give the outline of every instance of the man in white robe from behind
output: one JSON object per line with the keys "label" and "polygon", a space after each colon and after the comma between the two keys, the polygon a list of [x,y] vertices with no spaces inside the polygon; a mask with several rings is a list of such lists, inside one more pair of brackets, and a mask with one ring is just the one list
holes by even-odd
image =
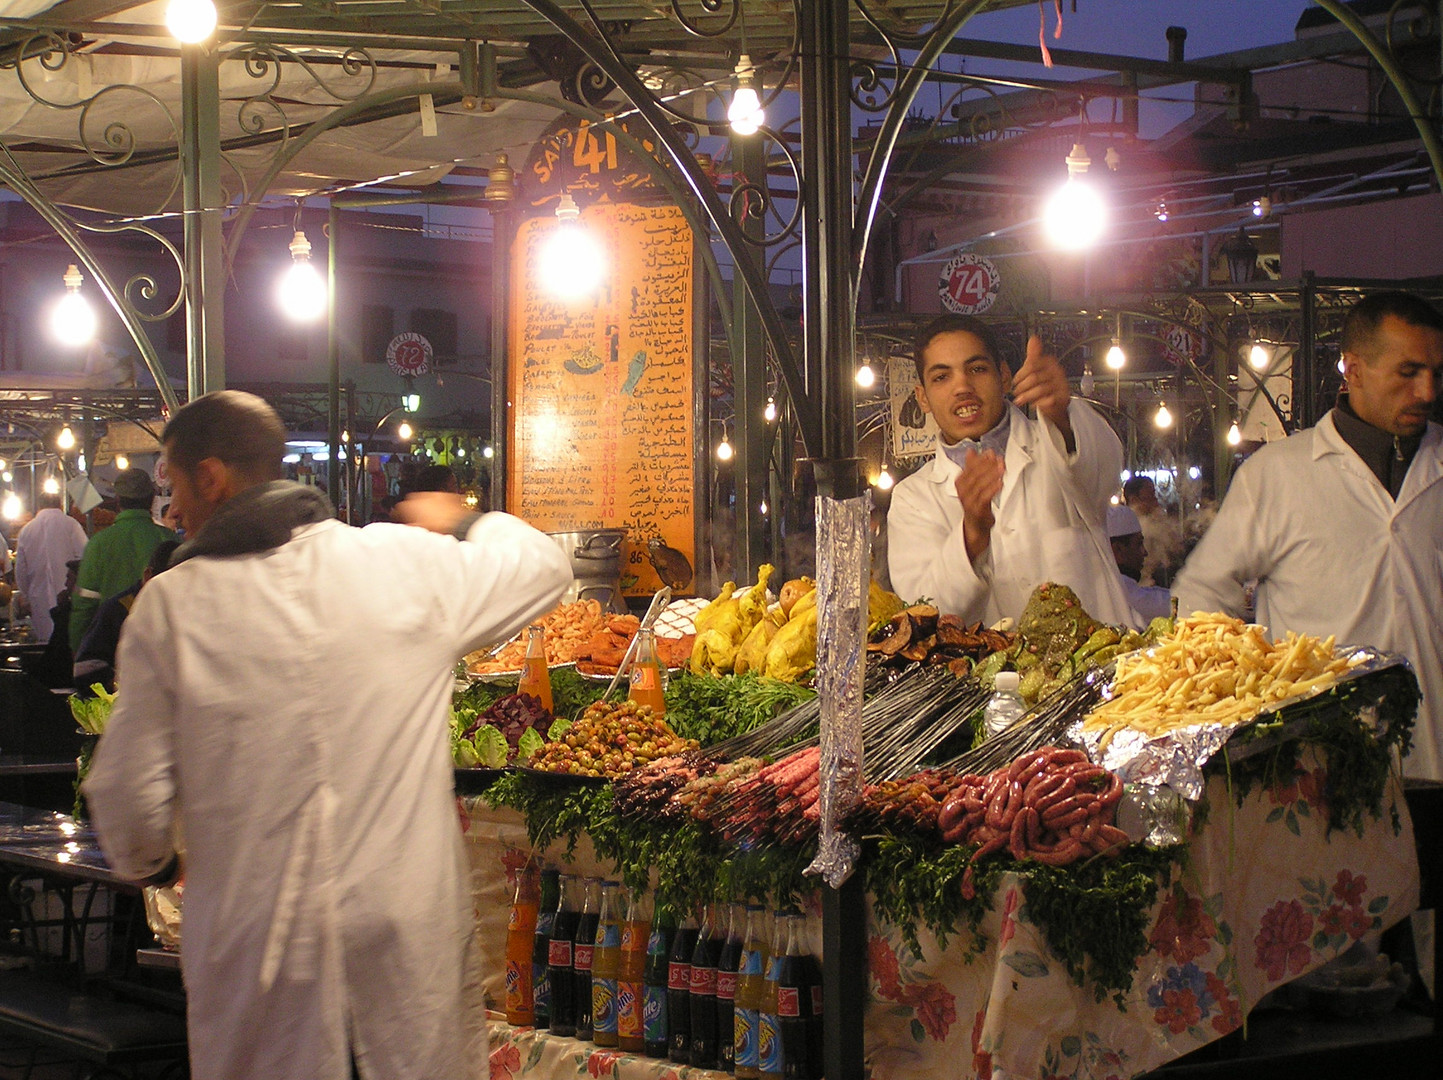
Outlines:
{"label": "man in white robe from behind", "polygon": [[403,503],[404,524],[346,527],[316,489],[279,479],[286,430],[272,409],[253,395],[226,391],[203,396],[176,413],[163,435],[176,508],[188,537],[168,571],[144,589],[126,623],[116,660],[119,697],[84,788],[106,858],[118,874],[158,884],[176,875],[178,846],[185,850],[183,957],[192,1076],[197,1080],[445,1079],[479,1075],[487,1059],[468,869],[453,793],[447,718],[454,662],[467,651],[505,638],[554,606],[572,578],[564,555],[547,537],[507,514],[470,515],[458,495],[428,493]]}

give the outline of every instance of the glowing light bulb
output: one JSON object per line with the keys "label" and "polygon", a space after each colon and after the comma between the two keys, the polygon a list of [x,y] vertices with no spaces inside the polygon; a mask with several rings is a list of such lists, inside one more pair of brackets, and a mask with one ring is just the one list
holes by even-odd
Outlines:
{"label": "glowing light bulb", "polygon": [[1235,447],[1241,444],[1241,433],[1238,425],[1235,420],[1231,425],[1226,435],[1226,440],[1229,445]]}
{"label": "glowing light bulb", "polygon": [[1106,355],[1105,360],[1106,365],[1110,370],[1119,371],[1125,366],[1127,358],[1126,354],[1118,340],[1114,339]]}
{"label": "glowing light bulb", "polygon": [[1,473],[0,474],[0,479],[7,484],[13,482],[13,473],[8,469]]}
{"label": "glowing light bulb", "polygon": [[1262,371],[1269,367],[1272,357],[1270,350],[1264,345],[1260,343],[1254,343],[1251,347],[1249,353],[1249,364],[1255,370]]}
{"label": "glowing light bulb", "polygon": [[325,313],[328,306],[328,293],[325,279],[309,261],[311,247],[303,232],[297,230],[289,246],[294,262],[281,276],[278,292],[279,305],[286,316],[295,322],[313,322]]}
{"label": "glowing light bulb", "polygon": [[865,362],[857,369],[855,380],[858,386],[864,389],[872,388],[876,382],[876,375],[870,364]]}
{"label": "glowing light bulb", "polygon": [[1159,405],[1158,409],[1154,417],[1154,423],[1157,428],[1166,430],[1171,427],[1173,423],[1173,418],[1165,403]]}
{"label": "glowing light bulb", "polygon": [[463,448],[457,448],[454,455],[458,458],[464,458],[466,455],[466,450]]}
{"label": "glowing light bulb", "polygon": [[777,409],[774,398],[769,397],[764,410],[764,417],[767,422],[774,422],[777,417]]}
{"label": "glowing light bulb", "polygon": [[879,475],[875,486],[881,490],[890,490],[894,485],[894,480],[887,468],[884,466]]}
{"label": "glowing light bulb", "polygon": [[97,318],[88,300],[79,291],[84,278],[75,264],[70,264],[62,278],[67,291],[51,312],[51,331],[61,344],[73,347],[85,345],[93,339],[97,326]]}
{"label": "glowing light bulb", "polygon": [[6,494],[0,505],[0,514],[7,520],[15,521],[23,512],[23,505],[18,495],[14,491]]}
{"label": "glowing light bulb", "polygon": [[760,504],[759,508],[761,515],[766,515],[768,512],[768,504],[764,499]]}
{"label": "glowing light bulb", "polygon": [[561,196],[556,212],[558,222],[541,246],[537,263],[540,282],[546,290],[563,299],[575,299],[593,292],[600,284],[608,267],[605,253],[593,234],[579,223],[579,208],[568,191]]}
{"label": "glowing light bulb", "polygon": [[1337,367],[1339,374],[1346,375],[1346,366],[1344,360],[1340,357],[1337,363]]}
{"label": "glowing light bulb", "polygon": [[123,470],[129,469],[130,465],[127,455],[120,454],[115,457],[115,464],[118,470]]}
{"label": "glowing light bulb", "polygon": [[493,446],[488,445],[483,448],[482,454],[485,459],[493,459],[495,452]]}
{"label": "glowing light bulb", "polygon": [[4,470],[8,469],[8,462],[4,459],[0,457],[0,470]]}
{"label": "glowing light bulb", "polygon": [[728,107],[727,118],[733,132],[741,137],[755,134],[765,122],[765,113],[759,96],[753,85],[754,69],[748,54],[742,54],[735,70],[739,84]]}
{"label": "glowing light bulb", "polygon": [[1107,224],[1108,212],[1107,204],[1094,185],[1080,176],[1072,176],[1049,199],[1043,211],[1043,223],[1046,234],[1055,246],[1068,251],[1080,251],[1093,245],[1101,236]]}
{"label": "glowing light bulb", "polygon": [[56,444],[59,449],[66,452],[75,446],[76,442],[74,433],[67,423],[62,429],[57,437]]}
{"label": "glowing light bulb", "polygon": [[1201,475],[1200,467],[1196,466],[1190,466],[1188,470],[1189,479],[1196,480],[1200,479]]}
{"label": "glowing light bulb", "polygon": [[730,461],[734,455],[733,449],[725,435],[716,448],[716,456],[718,460],[723,462]]}
{"label": "glowing light bulb", "polygon": [[413,438],[414,432],[412,427],[408,422],[403,420],[398,426],[397,431],[398,438],[404,441],[408,441]]}
{"label": "glowing light bulb", "polygon": [[171,0],[166,10],[165,22],[168,28],[179,41],[190,44],[201,42],[211,35],[217,23],[217,12],[212,0]]}
{"label": "glowing light bulb", "polygon": [[87,472],[87,463],[85,454],[83,452],[78,455],[77,462],[77,470],[82,473]]}
{"label": "glowing light bulb", "polygon": [[44,481],[42,485],[42,489],[45,494],[52,495],[56,495],[60,493],[60,485],[54,476],[49,476]]}

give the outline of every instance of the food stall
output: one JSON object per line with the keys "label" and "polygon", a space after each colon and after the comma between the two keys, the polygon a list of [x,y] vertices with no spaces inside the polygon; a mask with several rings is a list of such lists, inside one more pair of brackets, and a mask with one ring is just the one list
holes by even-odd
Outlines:
{"label": "food stall", "polygon": [[[866,1063],[876,1077],[963,1075],[1138,1075],[1234,1031],[1267,993],[1327,964],[1418,906],[1418,867],[1396,757],[1407,745],[1418,692],[1411,672],[1397,658],[1305,637],[1269,642],[1258,629],[1218,616],[1152,626],[1146,636],[1097,625],[1057,587],[1043,587],[1013,633],[963,625],[874,589],[864,719],[867,787],[842,824],[859,841],[867,901]],[[633,762],[584,760],[576,747],[546,749],[542,734],[510,771],[458,771],[469,843],[490,995],[499,1004],[507,918],[516,872],[534,861],[651,890],[660,905],[739,900],[801,905],[808,914],[810,952],[823,956],[816,879],[804,873],[818,851],[817,702],[797,680],[809,669],[793,646],[791,682],[741,654],[770,612],[774,643],[808,608],[785,586],[772,606],[725,587],[717,602],[695,611],[691,659],[673,676],[666,699],[675,742]],[[667,1075],[676,1065],[500,1022],[492,1025],[493,1075]],[[1024,668],[1030,709],[1003,733],[982,739],[979,718],[998,670]],[[558,666],[556,716],[584,711],[606,687]],[[504,696],[505,688],[483,681],[458,694],[457,739]],[[1404,984],[1385,958],[1370,982],[1371,1002],[1395,1001]],[[604,616],[592,638],[617,650],[629,628]]]}

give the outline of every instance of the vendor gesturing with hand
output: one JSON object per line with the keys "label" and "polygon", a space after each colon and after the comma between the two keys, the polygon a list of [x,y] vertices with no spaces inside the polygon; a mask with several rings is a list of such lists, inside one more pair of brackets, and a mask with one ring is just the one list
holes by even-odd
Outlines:
{"label": "vendor gesturing with hand", "polygon": [[[1032,588],[1051,579],[1072,586],[1094,618],[1135,625],[1140,621],[1127,603],[1105,533],[1105,507],[1120,481],[1122,447],[1107,423],[1084,402],[1072,400],[1065,370],[1036,335],[1030,338],[1015,378],[990,327],[975,317],[949,314],[926,326],[916,341],[917,403],[936,423],[939,432],[935,458],[895,488],[889,513],[889,565],[893,586],[906,598],[930,597],[941,611],[988,623],[1019,615]],[[1039,419],[1030,419],[1018,406],[1035,405]]]}

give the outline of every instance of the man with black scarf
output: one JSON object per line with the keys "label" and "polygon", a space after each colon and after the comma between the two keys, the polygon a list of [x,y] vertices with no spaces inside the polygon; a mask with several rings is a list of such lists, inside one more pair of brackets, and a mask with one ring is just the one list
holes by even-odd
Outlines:
{"label": "man with black scarf", "polygon": [[1426,301],[1405,292],[1370,295],[1352,308],[1345,320],[1341,343],[1346,392],[1317,426],[1260,449],[1236,474],[1214,524],[1195,550],[1173,586],[1183,613],[1201,610],[1242,614],[1244,583],[1257,580],[1257,620],[1278,637],[1291,630],[1401,653],[1411,661],[1423,691],[1411,755],[1403,762],[1405,775],[1443,781],[1443,428],[1429,420],[1443,370],[1443,316]]}
{"label": "man with black scarf", "polygon": [[549,538],[507,514],[470,514],[459,496],[437,491],[414,496],[398,509],[411,524],[343,525],[317,489],[279,479],[286,430],[272,409],[253,395],[226,390],[199,398],[177,412],[162,434],[177,512],[188,536],[165,572],[142,590],[126,622],[116,662],[120,692],[84,791],[111,868],[133,880],[161,883],[176,874],[178,851],[185,851],[184,968],[192,1077],[203,1080],[380,1080],[463,1080],[485,1069],[487,1054],[467,857],[455,805],[448,725],[455,662],[467,651],[503,640],[554,606],[572,579],[566,557]]}

